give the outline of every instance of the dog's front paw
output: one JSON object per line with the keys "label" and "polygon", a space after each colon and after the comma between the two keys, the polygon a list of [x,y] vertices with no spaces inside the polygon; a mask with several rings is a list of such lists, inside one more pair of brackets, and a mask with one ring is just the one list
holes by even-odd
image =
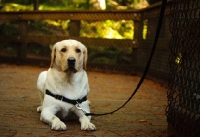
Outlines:
{"label": "dog's front paw", "polygon": [[96,130],[96,129],[95,125],[89,122],[87,123],[83,123],[81,126],[81,130]]}
{"label": "dog's front paw", "polygon": [[53,130],[66,130],[67,128],[65,124],[61,121],[59,120],[57,120],[53,122],[51,128]]}
{"label": "dog's front paw", "polygon": [[86,116],[84,116],[80,119],[81,125],[81,130],[96,130],[96,128],[94,124],[92,124]]}
{"label": "dog's front paw", "polygon": [[42,106],[38,106],[40,107],[37,107],[37,112],[41,112],[42,110]]}

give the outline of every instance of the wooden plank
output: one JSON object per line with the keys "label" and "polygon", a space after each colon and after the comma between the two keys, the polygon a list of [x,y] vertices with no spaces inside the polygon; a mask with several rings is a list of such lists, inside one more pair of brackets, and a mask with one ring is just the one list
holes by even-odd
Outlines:
{"label": "wooden plank", "polygon": [[3,42],[24,42],[29,43],[33,42],[38,43],[45,45],[54,44],[59,41],[67,39],[74,39],[79,41],[86,45],[91,46],[113,46],[124,47],[128,47],[137,48],[137,42],[136,44],[135,40],[127,39],[109,39],[95,38],[77,37],[58,36],[28,36],[24,37],[16,36],[10,36],[0,35],[0,41]]}
{"label": "wooden plank", "polygon": [[0,12],[0,20],[43,20],[47,19],[58,20],[95,20],[93,21],[98,20],[140,20],[141,16],[142,15],[135,10],[118,10],[116,11],[32,11],[8,12]]}

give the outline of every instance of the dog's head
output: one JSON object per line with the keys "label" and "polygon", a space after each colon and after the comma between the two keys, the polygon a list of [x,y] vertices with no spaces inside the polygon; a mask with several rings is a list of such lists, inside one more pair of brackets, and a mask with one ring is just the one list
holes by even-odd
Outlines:
{"label": "dog's head", "polygon": [[72,72],[74,73],[81,70],[82,69],[86,69],[87,57],[87,48],[81,43],[75,40],[64,40],[59,42],[58,42],[53,46],[51,56],[51,64],[50,66],[51,68],[54,67],[60,71],[67,72]]}

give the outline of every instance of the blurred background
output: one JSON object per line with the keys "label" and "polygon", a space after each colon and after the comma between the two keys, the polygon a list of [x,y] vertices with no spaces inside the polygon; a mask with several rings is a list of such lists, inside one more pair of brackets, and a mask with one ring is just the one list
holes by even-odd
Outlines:
{"label": "blurred background", "polygon": [[[52,46],[57,42],[64,39],[75,39],[81,41],[88,49],[88,70],[105,71],[110,71],[110,72],[135,74],[137,69],[143,71],[144,65],[148,58],[153,38],[159,11],[160,4],[159,0],[89,0],[51,0],[47,1],[43,0],[1,0],[0,3],[1,14],[0,19],[0,58],[2,62],[13,62],[19,64],[36,64],[40,66],[48,66],[49,64],[50,54]],[[167,75],[166,63],[165,62],[161,68],[159,63],[161,58],[157,58],[154,69],[161,72],[165,72],[165,78]],[[140,49],[142,50],[142,54],[137,54]],[[166,49],[164,48],[165,53],[163,57],[167,55]]]}

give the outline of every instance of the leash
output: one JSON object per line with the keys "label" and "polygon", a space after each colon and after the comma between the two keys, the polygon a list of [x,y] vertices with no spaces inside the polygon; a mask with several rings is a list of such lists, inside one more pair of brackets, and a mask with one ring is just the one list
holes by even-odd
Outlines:
{"label": "leash", "polygon": [[[150,56],[145,68],[144,72],[136,88],[132,94],[126,102],[121,106],[115,110],[110,112],[98,114],[94,113],[85,113],[86,116],[101,116],[111,114],[111,115],[118,111],[126,105],[132,98],[137,92],[144,80],[146,76],[150,66],[153,56],[155,51],[159,36],[163,20],[166,4],[167,0],[162,0],[162,4],[161,6],[160,13],[157,26],[156,33],[154,41],[151,52],[150,51]],[[82,110],[82,109],[77,107],[77,108]],[[84,110],[83,112],[85,112]]]}

